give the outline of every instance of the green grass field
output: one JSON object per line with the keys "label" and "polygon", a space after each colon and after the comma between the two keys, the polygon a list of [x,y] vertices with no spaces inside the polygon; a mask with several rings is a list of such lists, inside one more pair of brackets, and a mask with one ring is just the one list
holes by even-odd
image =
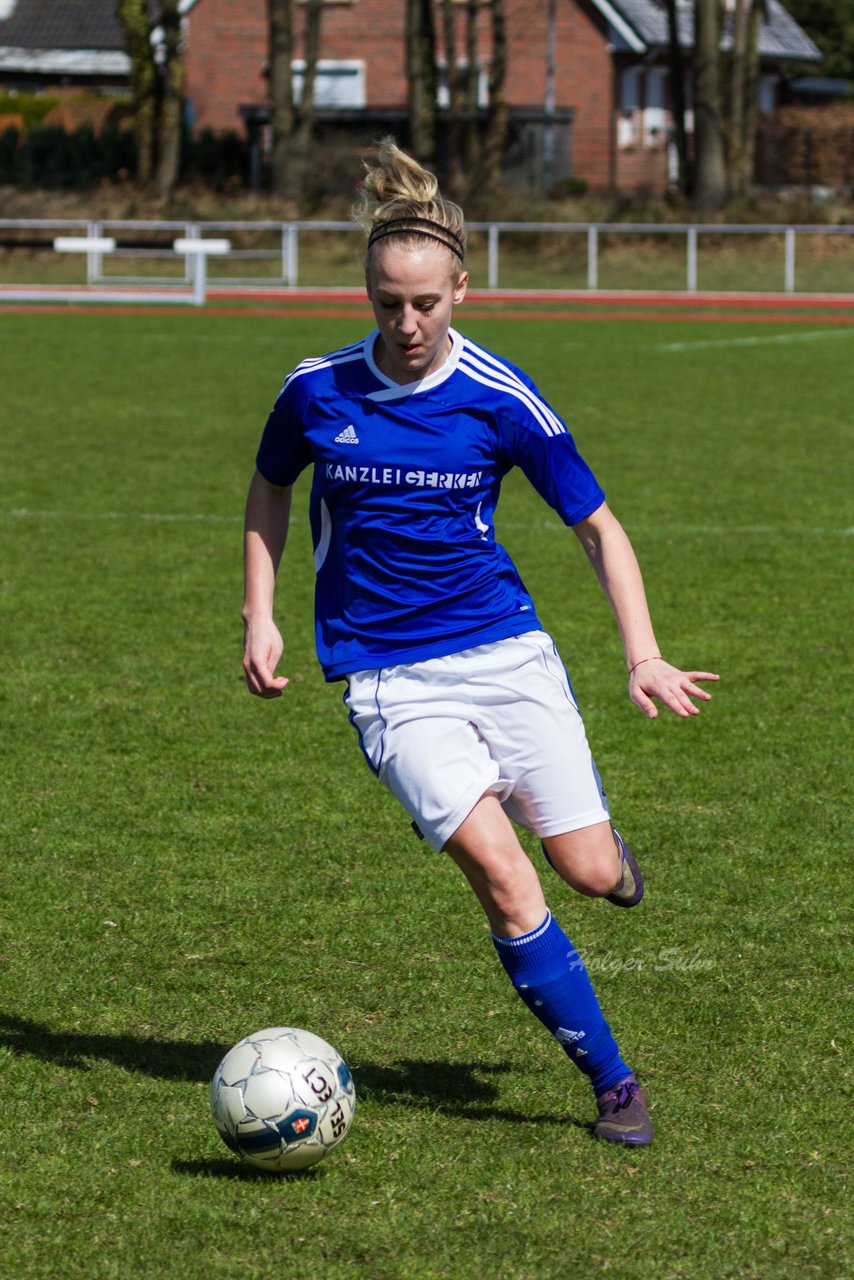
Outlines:
{"label": "green grass field", "polygon": [[[635,913],[577,897],[546,870],[548,900],[587,961],[610,1022],[653,1098],[657,1143],[637,1153],[592,1142],[590,1090],[515,997],[494,959],[487,929],[456,870],[424,847],[363,764],[336,685],[324,685],[313,657],[311,560],[303,481],[279,604],[292,683],[282,701],[264,705],[245,693],[240,666],[240,514],[260,428],[285,372],[300,358],[357,338],[361,321],[105,313],[0,315],[2,720],[0,736],[0,1274],[22,1280],[212,1280],[260,1277],[390,1280],[567,1280],[609,1274],[622,1280],[770,1280],[851,1274],[845,1212],[850,1103],[845,1102],[845,989],[851,980],[845,906],[851,839],[846,703],[850,708],[850,326],[475,321],[461,328],[526,367],[567,419],[640,554],[662,645],[673,661],[722,672],[714,700],[698,720],[648,722],[628,703],[617,634],[576,540],[520,481],[508,478],[498,524],[569,666],[614,813],[644,862],[649,894]],[[334,1042],[353,1068],[360,1106],[348,1141],[311,1173],[276,1180],[245,1170],[223,1147],[206,1112],[209,1080],[223,1050],[252,1029],[279,1023],[307,1026]]]}

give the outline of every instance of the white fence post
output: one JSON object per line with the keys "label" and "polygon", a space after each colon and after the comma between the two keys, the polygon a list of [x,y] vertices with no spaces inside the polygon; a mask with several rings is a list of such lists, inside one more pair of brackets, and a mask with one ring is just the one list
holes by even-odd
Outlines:
{"label": "white fence post", "polygon": [[488,230],[488,289],[494,289],[498,288],[499,272],[499,228],[497,224],[490,222]]}
{"label": "white fence post", "polygon": [[231,242],[225,239],[205,239],[194,237],[174,240],[172,248],[175,252],[184,256],[188,263],[192,259],[193,298],[194,305],[200,307],[205,305],[207,284],[207,257],[227,255],[231,250]]}
{"label": "white fence post", "polygon": [[587,233],[587,288],[592,291],[598,289],[598,228],[594,225],[589,225]]}
{"label": "white fence post", "polygon": [[686,287],[689,292],[696,292],[698,283],[697,254],[697,229],[694,225],[687,228],[687,274]]}
{"label": "white fence post", "polygon": [[295,223],[283,224],[283,243],[282,250],[283,254],[282,273],[287,286],[293,288],[297,287],[298,277],[298,229]]}
{"label": "white fence post", "polygon": [[[100,282],[102,271],[102,254],[92,248],[87,254],[87,284],[91,285]],[[102,237],[102,227],[100,222],[89,223],[89,234],[92,239],[96,240]]]}
{"label": "white fence post", "polygon": [[795,288],[795,231],[793,227],[787,227],[785,234],[785,259],[784,288],[786,292],[794,292]]}

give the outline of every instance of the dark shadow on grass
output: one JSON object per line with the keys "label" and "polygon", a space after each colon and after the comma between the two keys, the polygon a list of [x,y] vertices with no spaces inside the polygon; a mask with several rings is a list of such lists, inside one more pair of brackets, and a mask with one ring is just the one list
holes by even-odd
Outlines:
{"label": "dark shadow on grass", "polygon": [[535,1110],[521,1111],[499,1105],[500,1092],[495,1078],[515,1071],[511,1064],[488,1062],[452,1062],[445,1060],[415,1060],[399,1059],[386,1064],[367,1063],[351,1064],[359,1101],[421,1109],[439,1110],[446,1115],[469,1119],[496,1119],[517,1123],[559,1126],[564,1124],[589,1129],[589,1124],[564,1112],[560,1114]]}
{"label": "dark shadow on grass", "polygon": [[110,1061],[126,1070],[168,1080],[209,1081],[217,1065],[230,1046],[214,1041],[185,1042],[141,1038],[128,1035],[109,1035],[54,1031],[43,1025],[27,1020],[0,1014],[0,1046],[10,1049],[13,1053],[32,1056],[57,1065],[84,1070],[89,1069],[91,1059]]}
{"label": "dark shadow on grass", "polygon": [[324,1177],[327,1171],[316,1166],[289,1172],[273,1173],[257,1169],[236,1159],[223,1159],[173,1161],[171,1167],[174,1172],[188,1177],[206,1178],[253,1183],[283,1183],[299,1181],[314,1180]]}
{"label": "dark shadow on grass", "polygon": [[[502,1062],[454,1062],[446,1060],[392,1059],[384,1063],[351,1062],[359,1102],[378,1105],[437,1110],[450,1116],[476,1120],[495,1119],[516,1123],[590,1127],[589,1123],[565,1113],[544,1112],[533,1106],[526,1112],[501,1106],[498,1078],[517,1069]],[[173,1041],[114,1035],[56,1031],[27,1019],[0,1014],[0,1047],[72,1069],[88,1070],[93,1060],[112,1062],[125,1070],[167,1080],[208,1082],[229,1046],[216,1041]],[[242,1166],[222,1161],[223,1170],[256,1176]],[[203,1173],[209,1164],[202,1161],[198,1169],[189,1166],[181,1171]]]}

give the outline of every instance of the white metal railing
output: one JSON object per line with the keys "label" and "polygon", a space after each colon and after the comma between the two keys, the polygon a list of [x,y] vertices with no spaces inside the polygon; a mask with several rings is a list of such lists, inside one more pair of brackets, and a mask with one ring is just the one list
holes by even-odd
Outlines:
{"label": "white metal railing", "polygon": [[[185,264],[192,264],[193,291],[192,299],[195,306],[205,306],[207,291],[207,259],[211,256],[227,256],[232,248],[228,239],[217,239],[192,236],[188,238],[178,238],[172,244],[173,251],[184,259]],[[99,269],[103,255],[113,254],[117,247],[115,238],[88,236],[62,236],[53,238],[53,250],[62,253],[83,253],[87,255],[88,271],[91,276]]]}
{"label": "white metal railing", "polygon": [[[175,261],[174,240],[199,242],[225,232],[272,237],[276,247],[236,248],[232,242],[227,260],[277,261],[278,273],[273,276],[218,276],[217,285],[278,285],[296,289],[300,283],[300,237],[302,233],[358,233],[360,229],[350,221],[184,221],[53,219],[0,219],[0,241],[10,247],[10,233],[30,230],[47,235],[55,231],[72,231],[91,239],[94,245],[86,255],[86,284],[101,286],[109,284],[188,285],[198,280],[198,252],[183,254],[183,276],[126,276],[104,273],[104,253],[97,243],[107,238],[117,241],[111,259],[159,259]],[[854,225],[770,224],[674,224],[475,221],[467,224],[470,232],[486,233],[487,286],[491,291],[500,288],[502,260],[501,237],[508,234],[560,235],[585,238],[586,289],[592,292],[600,288],[600,263],[603,236],[662,235],[684,237],[684,289],[671,291],[693,293],[698,290],[701,237],[772,236],[783,237],[780,281],[783,293],[796,293],[797,242],[804,237],[853,237]],[[145,234],[164,237],[162,243],[133,244],[133,238]]]}

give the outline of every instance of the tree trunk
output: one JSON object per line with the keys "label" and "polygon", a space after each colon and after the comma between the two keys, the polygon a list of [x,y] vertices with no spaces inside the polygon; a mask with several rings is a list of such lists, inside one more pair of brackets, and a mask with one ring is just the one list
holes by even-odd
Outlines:
{"label": "tree trunk", "polygon": [[557,26],[557,0],[547,0],[546,23],[547,28],[546,43],[543,144],[542,187],[548,193],[555,183],[555,162],[556,144],[555,140]]}
{"label": "tree trunk", "polygon": [[684,61],[679,40],[678,25],[677,0],[667,0],[670,88],[671,108],[678,161],[678,187],[680,195],[688,197],[692,190],[692,177],[689,159],[685,118],[686,105],[685,98],[685,80]]}
{"label": "tree trunk", "polygon": [[423,144],[421,131],[425,90],[421,60],[420,32],[421,0],[407,0],[405,38],[408,93],[409,137],[410,145],[416,156],[420,154]]}
{"label": "tree trunk", "polygon": [[293,0],[268,0],[269,42],[269,87],[271,103],[272,151],[272,188],[275,195],[284,198],[292,197],[291,147],[295,124],[295,111],[293,93],[292,63],[294,54]]}
{"label": "tree trunk", "polygon": [[732,35],[731,51],[725,63],[727,70],[727,110],[725,120],[725,136],[730,194],[743,198],[748,195],[752,185],[754,164],[759,62],[758,43],[764,8],[763,0],[735,0]]}
{"label": "tree trunk", "polygon": [[163,57],[160,66],[160,95],[157,149],[157,186],[161,195],[167,198],[172,195],[178,180],[180,168],[183,120],[183,94],[184,74],[181,20],[178,0],[167,0],[162,6],[159,25],[163,28]]}
{"label": "tree trunk", "polygon": [[[297,0],[268,0],[271,119],[273,138],[272,161],[272,189],[276,196],[301,204],[305,180],[309,171],[315,112],[315,82],[321,42],[321,23],[324,0],[306,0],[297,7]],[[302,16],[303,53],[304,69],[300,104],[295,101],[293,82],[293,63],[295,51],[295,15],[298,11]]]}
{"label": "tree trunk", "polygon": [[732,195],[743,197],[747,186],[744,170],[743,144],[745,129],[745,73],[747,46],[747,32],[751,0],[734,0],[731,47],[729,54],[724,63],[726,70],[725,91],[724,136],[729,188]]}
{"label": "tree trunk", "polygon": [[150,184],[153,174],[155,142],[157,75],[151,47],[150,28],[145,0],[118,0],[116,11],[123,34],[125,50],[131,63],[130,78],[133,106],[134,130],[137,148],[137,168],[136,179],[139,186],[146,187]]}
{"label": "tree trunk", "polygon": [[763,19],[766,15],[766,0],[753,0],[748,27],[744,96],[745,102],[743,143],[744,170],[748,191],[752,188],[754,178],[758,106],[759,76],[759,43],[760,31]]}
{"label": "tree trunk", "polygon": [[709,211],[721,208],[725,202],[727,194],[726,173],[721,106],[719,60],[720,30],[718,0],[694,0],[695,26],[694,106],[695,126],[695,201],[699,209]]}
{"label": "tree trunk", "polygon": [[441,0],[441,8],[448,94],[446,145],[447,149],[446,169],[449,189],[458,199],[466,195],[465,168],[462,152],[462,134],[461,101],[458,66],[454,0]]}
{"label": "tree trunk", "polygon": [[409,101],[410,144],[417,159],[429,167],[435,163],[436,131],[436,44],[432,0],[407,0],[406,42]]}
{"label": "tree trunk", "polygon": [[485,143],[483,167],[484,189],[489,193],[496,193],[501,188],[503,159],[508,127],[508,109],[506,95],[507,46],[505,0],[491,0],[490,7],[492,31],[492,54],[489,85],[489,116]]}
{"label": "tree trunk", "polygon": [[313,137],[315,109],[315,86],[320,47],[321,16],[324,0],[306,0],[305,13],[304,55],[305,67],[301,101],[297,114],[295,136],[296,165],[301,189],[308,168]]}
{"label": "tree trunk", "polygon": [[479,0],[467,0],[466,9],[466,86],[464,96],[464,113],[466,124],[467,169],[470,182],[480,170],[481,145],[478,124],[478,56],[477,23]]}

